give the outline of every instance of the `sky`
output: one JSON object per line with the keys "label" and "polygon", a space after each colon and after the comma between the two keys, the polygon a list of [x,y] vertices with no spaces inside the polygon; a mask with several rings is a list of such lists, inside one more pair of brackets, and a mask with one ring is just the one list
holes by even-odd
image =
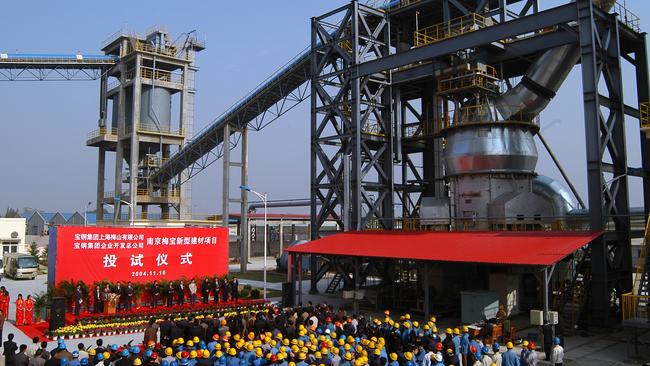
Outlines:
{"label": "sky", "polygon": [[[349,2],[341,0],[315,1],[304,0],[250,1],[114,1],[110,3],[41,0],[32,2],[9,2],[3,5],[3,30],[0,34],[0,52],[43,53],[75,53],[98,54],[104,40],[123,26],[142,32],[156,25],[165,26],[174,36],[196,29],[200,37],[205,38],[207,48],[198,55],[198,67],[194,130],[199,130],[306,47],[310,41],[310,19]],[[2,181],[0,192],[0,209],[31,207],[49,211],[83,211],[86,202],[95,202],[97,171],[97,149],[85,146],[87,133],[97,128],[99,89],[98,81],[0,82],[0,174]],[[309,103],[305,102],[263,130],[249,134],[249,182],[256,190],[268,192],[270,199],[308,198],[309,194]],[[541,114],[542,132],[586,201],[586,167],[580,70],[578,65],[573,71],[548,108]],[[221,212],[221,163],[216,163],[198,175],[192,182],[193,210],[196,214]],[[628,142],[628,166],[640,166],[638,122],[629,121],[626,130]],[[542,147],[538,146],[540,156],[537,171],[561,181],[561,176]],[[625,101],[636,106],[636,94],[630,67],[624,63],[624,72],[628,82],[625,86]],[[627,0],[627,5],[635,14],[650,14],[650,2],[642,0]],[[641,205],[640,179],[630,178],[630,199],[633,206]],[[107,162],[107,176],[112,176],[113,160],[110,153]],[[544,7],[566,1],[543,0]],[[641,18],[642,30],[650,29]],[[112,188],[112,180],[105,185]]]}

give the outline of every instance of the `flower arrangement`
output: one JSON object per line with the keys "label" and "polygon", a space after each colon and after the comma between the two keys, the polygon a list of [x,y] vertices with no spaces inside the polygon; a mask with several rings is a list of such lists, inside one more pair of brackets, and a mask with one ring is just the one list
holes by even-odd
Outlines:
{"label": "flower arrangement", "polygon": [[251,312],[268,311],[270,304],[263,301],[253,301],[245,304],[237,305],[229,304],[211,305],[193,308],[185,311],[177,308],[165,309],[147,311],[143,309],[135,313],[93,316],[81,319],[75,324],[62,327],[50,332],[49,336],[54,339],[64,338],[70,339],[141,332],[145,330],[150,319],[155,318],[157,322],[161,322],[168,316],[176,321],[192,317],[198,319],[202,319],[208,317],[217,318],[222,316],[227,317]]}

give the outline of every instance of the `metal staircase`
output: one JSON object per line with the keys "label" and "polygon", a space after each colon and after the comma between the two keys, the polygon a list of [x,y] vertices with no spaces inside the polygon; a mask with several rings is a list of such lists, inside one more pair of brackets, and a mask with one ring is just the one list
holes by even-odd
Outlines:
{"label": "metal staircase", "polygon": [[343,279],[343,275],[337,272],[329,284],[325,292],[331,294],[335,293]]}
{"label": "metal staircase", "polygon": [[562,323],[566,334],[572,334],[578,329],[578,325],[585,319],[581,318],[587,315],[582,311],[588,299],[591,277],[591,259],[587,249],[583,249],[576,252],[567,272],[554,298],[553,309],[559,311]]}

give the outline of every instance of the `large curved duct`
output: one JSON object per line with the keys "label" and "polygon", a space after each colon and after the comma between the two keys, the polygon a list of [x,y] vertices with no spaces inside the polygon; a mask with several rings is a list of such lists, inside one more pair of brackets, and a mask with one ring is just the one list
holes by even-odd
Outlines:
{"label": "large curved duct", "polygon": [[[504,118],[509,118],[515,115],[529,116],[533,117],[537,115],[547,106],[567,77],[573,67],[580,59],[580,48],[578,44],[568,44],[547,51],[531,65],[519,84],[500,96],[496,101],[497,108]],[[615,0],[594,0],[594,4],[606,11],[610,10],[616,2]]]}
{"label": "large curved duct", "polygon": [[533,181],[532,192],[544,197],[552,203],[555,217],[564,217],[570,212],[576,209],[577,205],[573,199],[570,191],[569,191],[559,182],[547,176],[539,175]]}

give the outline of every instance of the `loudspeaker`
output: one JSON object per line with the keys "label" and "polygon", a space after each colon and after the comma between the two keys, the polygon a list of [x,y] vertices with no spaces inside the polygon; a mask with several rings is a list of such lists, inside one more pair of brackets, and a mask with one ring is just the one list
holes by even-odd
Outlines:
{"label": "loudspeaker", "polygon": [[291,282],[284,282],[286,283],[282,283],[282,306],[285,307],[291,307],[294,305],[294,301],[295,295],[294,297],[293,283]]}
{"label": "loudspeaker", "polygon": [[50,319],[49,330],[52,331],[65,326],[65,317],[66,303],[66,299],[62,297],[52,297],[50,303]]}

